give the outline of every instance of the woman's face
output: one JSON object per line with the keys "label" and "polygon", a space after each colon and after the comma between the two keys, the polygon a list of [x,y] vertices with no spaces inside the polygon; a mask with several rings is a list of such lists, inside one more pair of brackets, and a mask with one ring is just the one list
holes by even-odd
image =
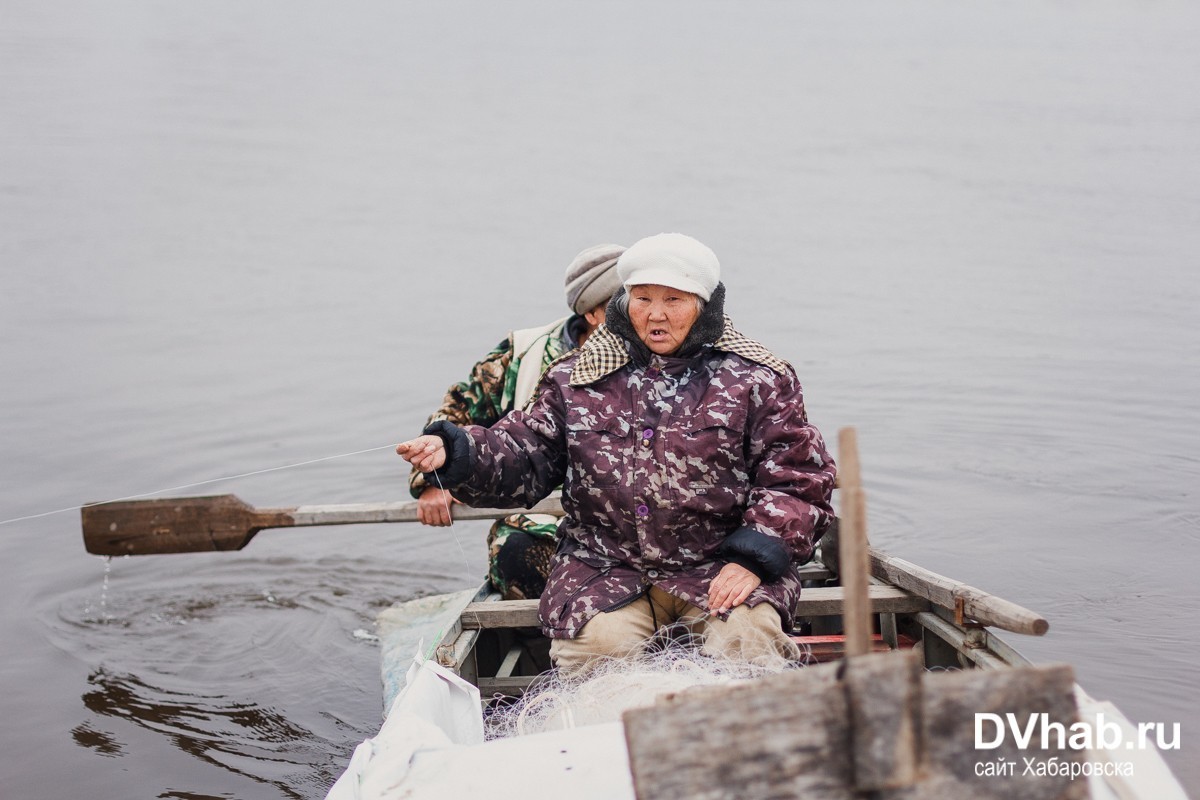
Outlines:
{"label": "woman's face", "polygon": [[670,355],[680,348],[700,313],[697,295],[669,287],[652,284],[629,286],[629,316],[636,334],[651,352],[660,355]]}

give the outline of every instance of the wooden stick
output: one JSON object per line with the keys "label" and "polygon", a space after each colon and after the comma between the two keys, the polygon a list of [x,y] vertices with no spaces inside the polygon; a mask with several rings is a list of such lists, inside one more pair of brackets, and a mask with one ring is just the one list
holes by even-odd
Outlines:
{"label": "wooden stick", "polygon": [[[294,508],[256,509],[232,495],[113,502],[83,506],[81,513],[83,536],[87,552],[99,555],[135,555],[240,550],[262,529],[368,523],[417,522],[417,501],[390,503],[302,506]],[[562,514],[561,498],[554,494],[528,510],[480,508],[451,506],[454,520],[498,519],[517,513]]]}
{"label": "wooden stick", "polygon": [[841,524],[839,534],[840,574],[845,596],[843,619],[846,638],[846,651],[848,658],[872,653],[870,615],[868,554],[865,494],[862,489],[855,428],[843,428],[839,433],[839,471],[841,478]]}
{"label": "wooden stick", "polygon": [[928,600],[935,605],[951,610],[955,609],[957,600],[962,600],[964,615],[983,624],[1017,633],[1041,636],[1049,630],[1049,622],[1040,615],[1021,606],[966,584],[930,571],[902,559],[896,558],[870,547],[869,554],[871,575],[909,591]]}

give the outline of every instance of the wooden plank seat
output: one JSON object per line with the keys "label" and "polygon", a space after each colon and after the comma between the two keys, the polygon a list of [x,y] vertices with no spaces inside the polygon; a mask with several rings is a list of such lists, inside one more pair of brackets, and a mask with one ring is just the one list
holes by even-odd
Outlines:
{"label": "wooden plank seat", "polygon": [[[517,600],[511,601],[472,603],[465,608],[460,618],[462,627],[467,630],[501,628],[538,627],[537,600]],[[888,585],[870,585],[869,590],[870,605],[872,613],[915,613],[929,610],[930,602],[903,590]],[[803,590],[797,608],[796,617],[827,616],[840,614],[843,606],[843,587],[821,587]]]}

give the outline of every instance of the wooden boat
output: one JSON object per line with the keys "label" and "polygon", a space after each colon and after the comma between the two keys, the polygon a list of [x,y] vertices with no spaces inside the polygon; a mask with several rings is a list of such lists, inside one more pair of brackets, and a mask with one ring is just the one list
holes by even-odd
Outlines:
{"label": "wooden boat", "polygon": [[[840,532],[823,537],[817,559],[801,569],[805,587],[796,610],[795,639],[809,654],[811,664],[735,685],[696,687],[625,712],[620,720],[484,742],[483,713],[490,704],[523,694],[549,667],[548,642],[538,634],[537,601],[502,601],[489,587],[403,602],[380,615],[386,717],[379,733],[358,746],[345,773],[329,791],[330,800],[469,797],[514,793],[526,800],[653,798],[800,797],[822,800],[869,796],[878,800],[1019,798],[1025,800],[1187,800],[1183,790],[1145,734],[1110,704],[1094,701],[1077,686],[1069,666],[1033,666],[994,631],[1041,636],[1050,625],[1033,611],[868,547],[855,449],[841,451]],[[104,555],[239,550],[262,528],[416,520],[415,503],[256,510],[231,496],[108,503],[83,508],[83,533],[88,552]],[[498,518],[508,511],[462,508],[454,512],[457,519]],[[552,499],[534,510],[562,512]],[[1042,742],[1033,744],[1040,717]]]}
{"label": "wooden boat", "polygon": [[[407,692],[426,678],[444,692],[448,674],[479,692],[465,695],[457,710],[483,715],[487,706],[522,694],[548,667],[548,644],[536,630],[536,601],[503,601],[486,583],[477,590],[401,603],[380,615],[386,707],[390,712],[378,737],[361,744],[347,773],[329,794],[331,800],[358,798],[447,798],[513,789],[525,798],[652,798],[656,796],[801,796],[792,793],[762,792],[663,794],[636,781],[629,730],[620,722],[493,741],[443,739],[435,723],[413,744],[414,717],[404,702]],[[926,670],[968,673],[1017,674],[1033,669],[1024,656],[998,636],[994,629],[1029,634],[1044,633],[1047,625],[1038,614],[871,549],[868,593],[872,626],[871,649],[877,652],[907,652]],[[1094,747],[1079,757],[1093,764],[1129,764],[1110,775],[1082,775],[1044,790],[1003,788],[1019,776],[1023,766],[1019,759],[1011,775],[980,775],[971,788],[975,798],[1063,798],[1183,800],[1187,796],[1155,749],[1109,752]],[[802,569],[807,587],[799,603],[797,642],[809,651],[812,666],[795,672],[838,667],[847,650],[843,619],[847,594],[834,565],[825,562],[834,551],[827,540],[820,558]],[[1098,703],[1078,687],[1068,669],[1058,667],[1057,688],[1074,694],[1075,718],[1093,724],[1118,724],[1127,740],[1135,734],[1133,725],[1110,703]],[[882,798],[964,798],[962,782],[916,794],[876,794]],[[973,751],[966,745],[957,756],[966,763],[996,770],[997,751]],[[837,790],[827,794],[804,792],[803,797],[861,796]]]}

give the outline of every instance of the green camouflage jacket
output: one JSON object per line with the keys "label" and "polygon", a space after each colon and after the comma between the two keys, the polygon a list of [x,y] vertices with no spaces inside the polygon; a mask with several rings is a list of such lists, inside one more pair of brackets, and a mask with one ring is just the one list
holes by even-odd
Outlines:
{"label": "green camouflage jacket", "polygon": [[[527,355],[534,357],[541,350],[540,368],[534,377],[539,377],[551,363],[577,347],[578,337],[584,324],[582,317],[574,315],[540,327],[513,331],[473,367],[468,378],[449,387],[440,406],[427,420],[426,425],[439,420],[445,420],[459,426],[470,425],[492,426],[515,408],[519,398],[522,406],[530,397],[517,398],[520,369]],[[411,494],[416,499],[428,485],[422,474],[414,468],[409,480]]]}

